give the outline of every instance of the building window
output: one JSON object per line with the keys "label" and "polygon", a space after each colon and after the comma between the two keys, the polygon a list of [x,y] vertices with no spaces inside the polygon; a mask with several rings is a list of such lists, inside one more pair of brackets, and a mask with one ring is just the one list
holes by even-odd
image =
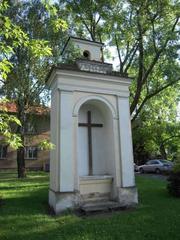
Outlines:
{"label": "building window", "polygon": [[0,145],[0,159],[5,159],[7,156],[7,146],[3,145]]}
{"label": "building window", "polygon": [[38,149],[37,147],[25,147],[25,159],[37,159],[37,155]]}
{"label": "building window", "polygon": [[34,125],[30,122],[28,122],[25,127],[25,133],[28,134],[35,134],[35,130]]}

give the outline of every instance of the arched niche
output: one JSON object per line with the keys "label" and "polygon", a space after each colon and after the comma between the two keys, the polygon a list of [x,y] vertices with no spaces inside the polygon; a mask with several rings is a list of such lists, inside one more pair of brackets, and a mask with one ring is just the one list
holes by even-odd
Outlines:
{"label": "arched niche", "polygon": [[91,115],[91,124],[102,124],[102,127],[94,126],[91,129],[91,135],[90,137],[88,133],[88,126],[79,126],[78,129],[78,176],[89,176],[90,161],[89,142],[89,138],[91,137],[92,145],[92,175],[98,176],[99,175],[109,175],[114,176],[114,162],[115,156],[114,147],[113,124],[113,113],[111,108],[105,102],[100,99],[94,99],[90,98],[92,99],[87,99],[80,104],[76,109],[78,112],[77,117],[78,115],[78,124],[81,125],[88,122],[88,111]]}
{"label": "arched niche", "polygon": [[85,103],[89,101],[93,101],[97,100],[95,101],[100,102],[105,105],[106,105],[111,112],[113,119],[118,119],[118,116],[116,111],[114,107],[106,98],[102,96],[92,95],[87,95],[89,96],[85,96],[81,98],[80,98],[74,106],[73,111],[73,116],[76,117],[78,116],[79,110],[81,106]]}

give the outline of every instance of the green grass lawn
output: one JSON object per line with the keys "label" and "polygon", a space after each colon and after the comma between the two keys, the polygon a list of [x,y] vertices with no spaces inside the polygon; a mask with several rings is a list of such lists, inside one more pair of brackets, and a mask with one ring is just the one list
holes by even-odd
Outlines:
{"label": "green grass lawn", "polygon": [[3,199],[0,208],[0,240],[31,240],[54,240],[58,239],[67,240],[76,240],[74,239],[89,240],[104,239],[108,240],[112,239],[123,240],[178,240],[180,239],[180,200],[169,196],[166,190],[166,183],[160,180],[150,179],[140,176],[137,177],[137,183],[139,191],[139,204],[137,209],[128,211],[116,212],[112,214],[87,217],[79,217],[72,214],[56,217],[48,215],[47,210],[48,188],[48,174],[39,172],[33,172],[28,174],[28,178],[24,180],[20,180],[16,179],[15,174],[4,173],[0,173],[0,194]]}

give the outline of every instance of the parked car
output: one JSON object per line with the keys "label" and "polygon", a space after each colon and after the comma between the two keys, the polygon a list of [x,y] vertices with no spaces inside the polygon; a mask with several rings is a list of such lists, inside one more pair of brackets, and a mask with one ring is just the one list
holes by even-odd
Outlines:
{"label": "parked car", "polygon": [[138,165],[134,163],[134,171],[137,172],[139,171]]}
{"label": "parked car", "polygon": [[139,166],[138,168],[140,173],[149,172],[153,172],[159,174],[162,172],[169,172],[171,171],[173,167],[173,163],[171,161],[160,159],[153,159],[155,160],[150,160],[143,165]]}

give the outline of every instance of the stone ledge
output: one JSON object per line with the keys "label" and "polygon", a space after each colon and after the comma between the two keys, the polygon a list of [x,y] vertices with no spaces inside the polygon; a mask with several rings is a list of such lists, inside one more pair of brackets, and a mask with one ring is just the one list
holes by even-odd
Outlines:
{"label": "stone ledge", "polygon": [[113,177],[109,175],[94,175],[90,176],[81,176],[79,177],[81,182],[82,179],[83,181],[96,180],[102,180],[109,179],[113,179]]}
{"label": "stone ledge", "polygon": [[84,177],[80,177],[80,182],[79,187],[80,193],[81,195],[98,193],[111,193],[112,184],[112,180],[113,180],[112,176],[82,176]]}

